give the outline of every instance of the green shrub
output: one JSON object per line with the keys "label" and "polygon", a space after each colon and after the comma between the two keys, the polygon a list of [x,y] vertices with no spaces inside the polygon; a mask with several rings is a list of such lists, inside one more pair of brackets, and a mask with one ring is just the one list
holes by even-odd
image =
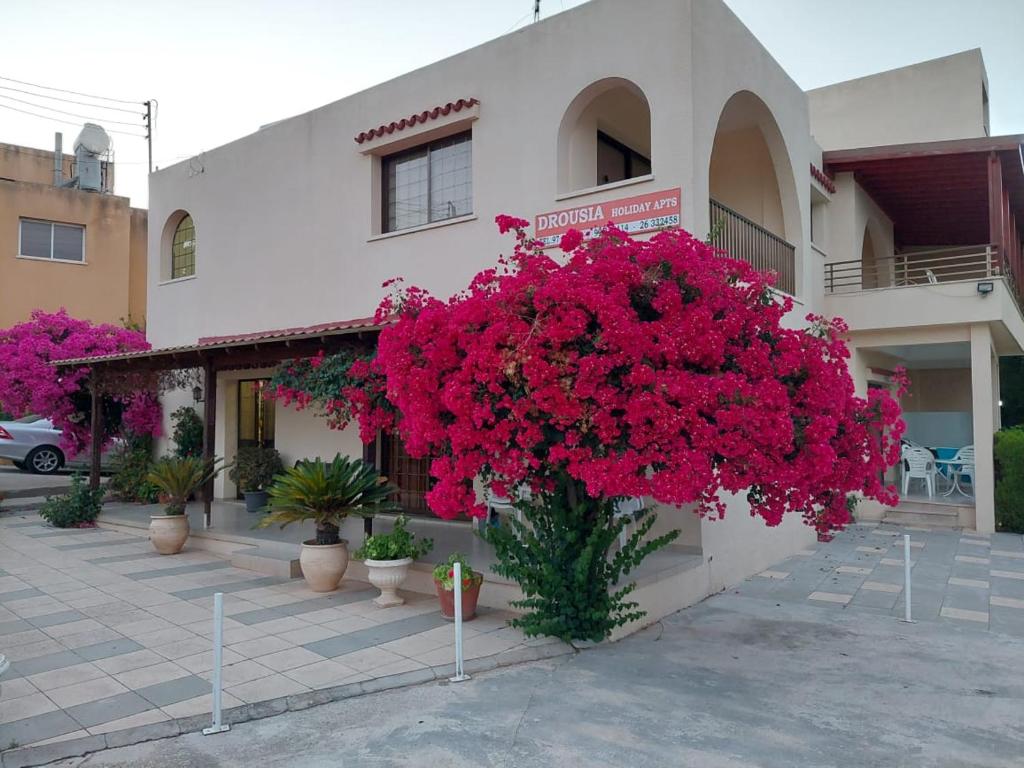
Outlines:
{"label": "green shrub", "polygon": [[48,497],[38,514],[56,528],[85,527],[94,522],[101,510],[103,497],[105,492],[103,488],[92,490],[81,474],[76,473],[72,478],[71,486],[67,494]]}
{"label": "green shrub", "polygon": [[995,490],[996,530],[1024,533],[1024,426],[1001,430],[995,436],[995,459],[996,479]]}
{"label": "green shrub", "polygon": [[362,546],[354,553],[353,558],[361,560],[397,560],[407,558],[416,559],[425,555],[433,548],[433,540],[428,537],[415,542],[415,535],[406,529],[407,520],[404,515],[399,515],[395,521],[394,526],[391,532],[382,534],[375,534],[367,537]]}
{"label": "green shrub", "polygon": [[256,446],[239,448],[235,458],[235,463],[229,472],[229,477],[244,492],[254,492],[264,490],[273,483],[275,476],[280,474],[285,470],[279,453],[275,448]]}
{"label": "green shrub", "polygon": [[156,486],[148,480],[148,475],[152,468],[152,437],[132,437],[127,440],[116,456],[117,469],[109,481],[108,488],[112,494],[122,501],[142,503],[146,504],[155,503],[158,499],[159,492]]}
{"label": "green shrub", "polygon": [[497,561],[492,571],[517,581],[525,597],[511,604],[526,611],[509,622],[529,636],[548,635],[568,642],[576,640],[599,641],[606,639],[614,629],[644,616],[639,604],[626,598],[637,588],[635,582],[620,585],[621,578],[638,567],[646,556],[670,543],[680,534],[677,530],[645,541],[655,522],[655,514],[647,510],[636,514],[636,527],[622,548],[611,554],[625,523],[625,518],[615,518],[615,500],[590,498],[580,483],[563,476],[554,492],[518,504],[526,523],[511,516],[499,527],[486,526],[483,537],[494,546]]}
{"label": "green shrub", "polygon": [[173,424],[172,439],[175,446],[174,455],[179,458],[196,457],[201,457],[203,452],[203,422],[195,409],[189,406],[181,406],[170,415]]}

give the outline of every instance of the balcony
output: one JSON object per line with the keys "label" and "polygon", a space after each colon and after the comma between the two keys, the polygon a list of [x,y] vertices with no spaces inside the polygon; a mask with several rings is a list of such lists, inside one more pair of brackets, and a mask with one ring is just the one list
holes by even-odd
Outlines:
{"label": "balcony", "polygon": [[710,227],[712,243],[722,249],[732,257],[743,260],[761,272],[774,272],[776,276],[775,288],[795,296],[795,247],[780,237],[714,199],[710,199]]}
{"label": "balcony", "polygon": [[982,245],[920,250],[877,258],[830,262],[824,265],[825,290],[827,294],[846,293],[885,288],[934,285],[944,283],[984,280],[1006,276],[1011,287],[1016,288],[1009,265],[1000,257],[997,245],[986,244]]}

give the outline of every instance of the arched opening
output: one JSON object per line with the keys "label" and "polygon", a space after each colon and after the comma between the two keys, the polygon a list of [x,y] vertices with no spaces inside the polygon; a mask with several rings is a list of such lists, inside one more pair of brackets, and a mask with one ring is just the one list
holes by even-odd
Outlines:
{"label": "arched opening", "polygon": [[710,224],[713,241],[733,256],[747,261],[760,269],[778,273],[777,288],[795,294],[796,285],[795,242],[800,240],[801,224],[798,200],[789,156],[780,130],[770,110],[761,99],[750,91],[735,93],[726,103],[718,120],[709,168]]}
{"label": "arched opening", "polygon": [[194,276],[196,271],[197,240],[194,220],[187,211],[178,210],[167,219],[161,237],[161,280],[174,280]]}
{"label": "arched opening", "polygon": [[866,226],[864,231],[863,242],[861,252],[861,260],[862,288],[866,289],[879,287],[879,282],[878,263],[876,257],[876,250],[874,241],[871,234],[870,227]]}
{"label": "arched opening", "polygon": [[652,174],[650,106],[643,92],[632,82],[619,78],[606,78],[585,88],[571,103],[563,116],[558,135],[558,190],[563,193],[619,182]]}

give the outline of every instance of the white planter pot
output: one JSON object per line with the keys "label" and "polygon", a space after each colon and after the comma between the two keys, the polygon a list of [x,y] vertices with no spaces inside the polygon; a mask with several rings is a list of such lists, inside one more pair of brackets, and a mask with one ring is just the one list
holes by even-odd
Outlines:
{"label": "white planter pot", "polygon": [[367,568],[370,583],[379,589],[381,593],[374,601],[379,607],[390,607],[404,604],[404,599],[397,594],[397,590],[406,580],[410,566],[413,562],[413,558],[404,558],[397,560],[374,560],[368,559],[364,561]]}
{"label": "white planter pot", "polygon": [[187,515],[161,515],[152,517],[149,529],[151,542],[155,550],[161,554],[176,554],[181,551],[189,535],[189,523]]}
{"label": "white planter pot", "polygon": [[349,561],[349,554],[346,541],[342,541],[337,544],[325,545],[317,545],[314,540],[303,542],[299,560],[304,579],[314,592],[329,592],[336,589],[347,568]]}

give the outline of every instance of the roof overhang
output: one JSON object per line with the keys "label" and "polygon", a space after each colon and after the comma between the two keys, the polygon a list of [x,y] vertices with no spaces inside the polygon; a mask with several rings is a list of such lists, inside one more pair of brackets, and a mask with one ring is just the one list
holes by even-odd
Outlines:
{"label": "roof overhang", "polygon": [[328,353],[352,344],[362,338],[374,338],[382,326],[372,318],[358,319],[310,326],[214,337],[201,337],[196,344],[108,355],[60,360],[51,363],[59,368],[88,367],[98,372],[164,371],[197,368],[211,365],[216,370],[228,370],[273,365],[283,360],[311,356],[324,349]]}
{"label": "roof overhang", "polygon": [[830,175],[853,173],[856,180],[893,221],[897,245],[904,246],[978,245],[989,242],[989,158],[994,155],[1001,165],[1004,186],[1009,194],[1011,213],[1024,224],[1024,134],[830,151],[823,153],[823,164]]}

